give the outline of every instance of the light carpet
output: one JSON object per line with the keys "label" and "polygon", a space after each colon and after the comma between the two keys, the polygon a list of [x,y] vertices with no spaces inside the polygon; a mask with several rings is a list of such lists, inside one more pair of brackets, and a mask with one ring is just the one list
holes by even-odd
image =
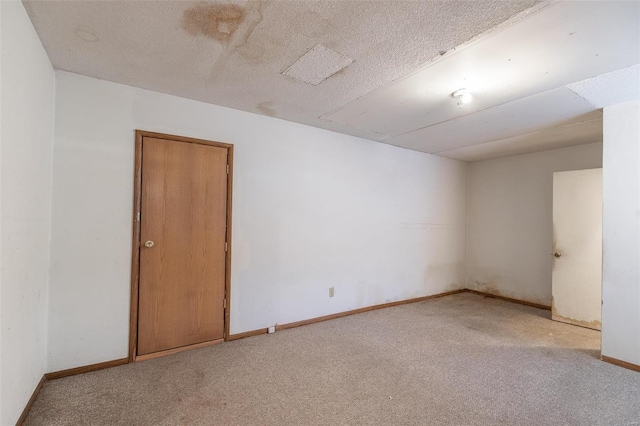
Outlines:
{"label": "light carpet", "polygon": [[599,360],[600,332],[551,321],[550,312],[471,294],[457,295],[373,311],[266,335],[262,335],[123,366],[47,382],[27,418],[26,425],[500,425],[640,425],[640,374]]}

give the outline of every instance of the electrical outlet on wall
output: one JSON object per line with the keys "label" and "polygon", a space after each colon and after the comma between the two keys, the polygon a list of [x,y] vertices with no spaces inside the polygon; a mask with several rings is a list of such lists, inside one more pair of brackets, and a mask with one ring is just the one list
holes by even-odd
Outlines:
{"label": "electrical outlet on wall", "polygon": [[334,287],[330,287],[329,290],[329,297],[334,297]]}

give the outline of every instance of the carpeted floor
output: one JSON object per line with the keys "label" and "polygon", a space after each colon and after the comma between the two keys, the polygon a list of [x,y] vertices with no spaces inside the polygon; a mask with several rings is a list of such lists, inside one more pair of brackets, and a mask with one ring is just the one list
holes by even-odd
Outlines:
{"label": "carpeted floor", "polygon": [[549,312],[470,294],[458,295],[369,312],[266,335],[263,335],[91,373],[47,382],[27,418],[27,425],[497,425],[640,425],[640,374],[599,361],[600,332],[549,321]]}

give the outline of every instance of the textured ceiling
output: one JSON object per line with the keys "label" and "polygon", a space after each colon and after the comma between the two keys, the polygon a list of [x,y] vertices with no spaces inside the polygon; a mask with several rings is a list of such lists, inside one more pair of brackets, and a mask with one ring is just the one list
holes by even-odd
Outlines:
{"label": "textured ceiling", "polygon": [[[355,1],[237,1],[233,2],[143,1],[24,1],[25,6],[55,68],[116,82],[315,126],[417,150],[469,161],[601,140],[601,112],[570,84],[640,63],[640,2],[522,1]],[[449,94],[462,87],[472,90],[474,102],[460,110]],[[607,84],[630,80],[607,79]]]}
{"label": "textured ceiling", "polygon": [[636,65],[625,68],[568,85],[567,87],[582,97],[598,108],[602,108],[613,105],[640,99],[640,65]]}
{"label": "textured ceiling", "polygon": [[[55,68],[130,85],[370,138],[376,135],[372,132],[318,118],[414,70],[425,63],[536,4],[537,0],[511,1],[394,1],[264,1],[260,2],[110,1],[24,1],[27,10]],[[318,43],[354,60],[348,67],[315,87],[280,74]]]}
{"label": "textured ceiling", "polygon": [[[547,150],[555,142],[559,145],[580,142],[561,130],[545,131],[557,127],[580,123],[585,125],[569,127],[586,143],[602,135],[600,130],[586,136],[585,130],[598,130],[586,122],[601,118],[601,110],[585,95],[587,87],[594,87],[594,80],[598,81],[597,88],[606,87],[609,95],[619,99],[621,94],[632,95],[640,90],[637,73],[621,71],[640,62],[640,2],[586,2],[572,1],[540,5],[427,64],[409,75],[368,94],[323,117],[328,120],[376,131],[380,141],[416,150],[467,160],[476,159],[478,150],[464,148],[499,141],[482,150],[483,154],[512,153],[519,145],[525,152],[537,146]],[[460,110],[451,93],[463,87],[473,95],[473,101]],[[584,84],[571,84],[601,74],[608,77],[587,80]],[[508,139],[510,148],[505,148]]]}

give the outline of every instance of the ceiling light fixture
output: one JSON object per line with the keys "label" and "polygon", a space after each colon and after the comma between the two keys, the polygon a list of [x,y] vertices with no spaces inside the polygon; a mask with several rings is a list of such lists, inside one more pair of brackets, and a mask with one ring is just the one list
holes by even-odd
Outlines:
{"label": "ceiling light fixture", "polygon": [[473,98],[472,96],[466,89],[462,88],[457,90],[452,93],[452,97],[456,98],[457,100],[457,104],[460,109],[462,109],[464,105],[469,103],[471,102]]}

